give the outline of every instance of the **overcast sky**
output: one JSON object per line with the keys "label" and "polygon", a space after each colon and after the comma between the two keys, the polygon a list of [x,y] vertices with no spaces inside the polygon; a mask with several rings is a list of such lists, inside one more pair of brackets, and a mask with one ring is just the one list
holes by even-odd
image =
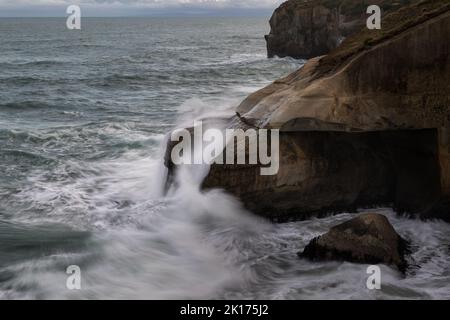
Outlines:
{"label": "overcast sky", "polygon": [[83,16],[137,16],[160,15],[269,15],[283,0],[0,0],[0,17],[25,16],[23,17],[36,16],[66,16],[65,12],[68,5],[77,4],[81,7]]}

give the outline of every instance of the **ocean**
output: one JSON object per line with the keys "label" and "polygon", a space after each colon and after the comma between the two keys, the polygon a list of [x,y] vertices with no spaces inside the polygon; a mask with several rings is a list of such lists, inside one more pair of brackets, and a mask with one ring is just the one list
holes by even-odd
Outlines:
{"label": "ocean", "polygon": [[[297,255],[312,238],[325,232],[332,226],[352,218],[352,213],[300,222],[273,224],[246,211],[238,201],[220,190],[205,192],[199,189],[203,172],[182,171],[178,178],[179,188],[168,195],[163,192],[166,171],[162,162],[166,135],[173,129],[190,123],[198,117],[232,115],[235,108],[247,95],[302,66],[304,61],[289,59],[267,59],[264,36],[269,31],[268,17],[213,18],[84,18],[81,31],[66,30],[65,19],[51,18],[22,19],[0,18],[0,299],[399,299],[450,298],[450,225],[437,221],[425,222],[398,217],[388,208],[368,210],[386,214],[400,234],[412,242],[411,266],[405,275],[382,265],[382,290],[367,290],[367,265],[337,262],[315,263],[299,259]],[[66,269],[74,264],[81,270],[81,290],[68,290]]]}

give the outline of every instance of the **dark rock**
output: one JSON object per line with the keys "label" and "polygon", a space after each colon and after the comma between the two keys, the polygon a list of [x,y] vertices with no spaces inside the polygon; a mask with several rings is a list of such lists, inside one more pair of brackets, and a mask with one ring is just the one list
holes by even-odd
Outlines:
{"label": "dark rock", "polygon": [[[307,59],[326,54],[338,46],[343,38],[358,31],[364,27],[367,18],[366,11],[368,4],[360,0],[289,0],[276,9],[270,20],[271,32],[266,37],[268,56],[290,57]],[[394,2],[390,0],[374,0],[369,3],[378,5],[386,12],[396,9],[413,1],[405,0]]]}
{"label": "dark rock", "polygon": [[335,132],[280,132],[280,168],[278,174],[273,176],[261,176],[258,165],[213,165],[203,184],[204,189],[221,188],[238,197],[248,209],[255,213],[276,221],[301,220],[328,213],[351,212],[360,207],[366,207],[394,205],[399,211],[420,214],[430,204],[438,200],[440,193],[440,172],[435,130],[418,130],[412,131],[364,132],[357,133]]}
{"label": "dark rock", "polygon": [[398,234],[385,216],[378,214],[368,213],[370,214],[363,214],[351,220],[330,229],[328,233],[313,239],[298,256],[303,257],[316,261],[334,260],[368,264],[385,264],[397,267],[400,271],[405,272],[407,265],[405,256],[408,252],[408,243]]}
{"label": "dark rock", "polygon": [[[450,35],[450,3],[446,0],[422,1],[384,17],[382,31],[364,31],[345,40],[342,45],[327,56],[310,60],[303,68],[249,96],[238,108],[239,120],[259,128],[280,130],[280,170],[276,176],[259,176],[258,166],[213,166],[203,185],[208,188],[223,188],[240,198],[251,211],[280,220],[288,220],[294,217],[306,218],[313,213],[349,211],[356,207],[369,207],[391,202],[397,211],[427,218],[450,216],[449,206],[444,202],[437,203],[442,197],[450,196],[450,57],[448,42]],[[371,37],[371,48],[365,48],[363,40]]]}
{"label": "dark rock", "polygon": [[[175,146],[183,140],[181,138],[180,141],[172,141],[171,136],[173,132],[166,137],[165,142],[165,151],[163,159],[164,166],[168,169],[164,189],[166,193],[171,187],[177,188],[177,184],[176,177],[177,166],[173,163],[172,158],[172,151]],[[211,128],[217,129],[222,128],[229,122],[230,118],[228,117],[216,117],[214,118],[208,118],[198,119],[202,124],[204,130]],[[190,133],[192,146],[193,146],[193,141],[194,127],[183,128]],[[194,151],[192,148],[192,152]]]}
{"label": "dark rock", "polygon": [[280,6],[275,12],[270,20],[271,30],[270,34],[266,36],[268,55],[270,57],[276,56],[283,57],[287,56],[305,59],[325,54],[337,46],[340,40],[339,25],[339,13],[337,9],[330,9],[323,6],[304,4],[300,1],[288,1]]}
{"label": "dark rock", "polygon": [[448,196],[443,196],[431,205],[421,214],[421,218],[424,220],[433,219],[437,219],[442,220],[448,222],[450,222],[450,197]]}
{"label": "dark rock", "polygon": [[222,188],[241,199],[247,208],[254,212],[278,221],[309,218],[312,214],[348,212],[356,208],[390,204],[400,213],[406,213],[425,218],[440,218],[450,221],[450,202],[444,200],[450,196],[450,55],[448,41],[450,37],[450,0],[425,0],[390,14],[383,19],[383,30],[364,30],[348,38],[328,56],[312,59],[301,69],[251,95],[242,102],[233,121],[227,124],[228,128],[280,129],[280,170],[275,176],[261,176],[259,165],[213,165],[203,184],[203,188]]}

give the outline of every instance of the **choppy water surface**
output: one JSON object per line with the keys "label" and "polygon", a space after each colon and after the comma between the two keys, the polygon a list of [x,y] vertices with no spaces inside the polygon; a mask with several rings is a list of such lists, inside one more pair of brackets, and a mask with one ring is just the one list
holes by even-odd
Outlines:
{"label": "choppy water surface", "polygon": [[[0,299],[109,298],[143,299],[164,298],[238,298],[303,299],[450,298],[450,265],[449,260],[450,226],[440,222],[423,222],[398,218],[388,209],[376,210],[387,215],[399,232],[412,241],[414,265],[405,277],[388,267],[382,267],[382,291],[366,290],[366,266],[347,263],[312,263],[298,259],[296,254],[313,237],[327,231],[329,227],[351,218],[350,214],[301,222],[273,225],[244,211],[237,201],[219,191],[201,193],[198,187],[202,172],[183,171],[179,178],[180,190],[165,197],[161,188],[165,172],[161,162],[164,135],[182,121],[204,115],[231,114],[238,103],[248,94],[299,67],[301,62],[288,59],[266,59],[263,35],[268,31],[267,18],[135,19],[84,19],[82,32],[67,31],[64,19],[0,19]],[[82,291],[66,290],[66,267],[77,264],[82,269]]]}

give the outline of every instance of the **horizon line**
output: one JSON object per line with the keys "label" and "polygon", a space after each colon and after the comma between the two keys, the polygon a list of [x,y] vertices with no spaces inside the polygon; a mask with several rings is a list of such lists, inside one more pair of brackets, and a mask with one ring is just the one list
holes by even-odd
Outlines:
{"label": "horizon line", "polygon": [[[267,17],[267,15],[261,14],[244,14],[242,15],[238,14],[232,15],[234,14],[221,14],[223,15],[217,14],[218,15],[210,14],[196,14],[188,15],[183,15],[125,15],[91,16],[83,16],[83,18],[183,18],[181,17],[190,18],[188,17],[195,18],[220,17],[243,17],[241,18],[250,17]],[[30,18],[40,18],[44,19],[49,18],[54,18],[67,19],[67,16],[1,16],[0,14],[0,19],[10,19],[19,18],[23,19]]]}

